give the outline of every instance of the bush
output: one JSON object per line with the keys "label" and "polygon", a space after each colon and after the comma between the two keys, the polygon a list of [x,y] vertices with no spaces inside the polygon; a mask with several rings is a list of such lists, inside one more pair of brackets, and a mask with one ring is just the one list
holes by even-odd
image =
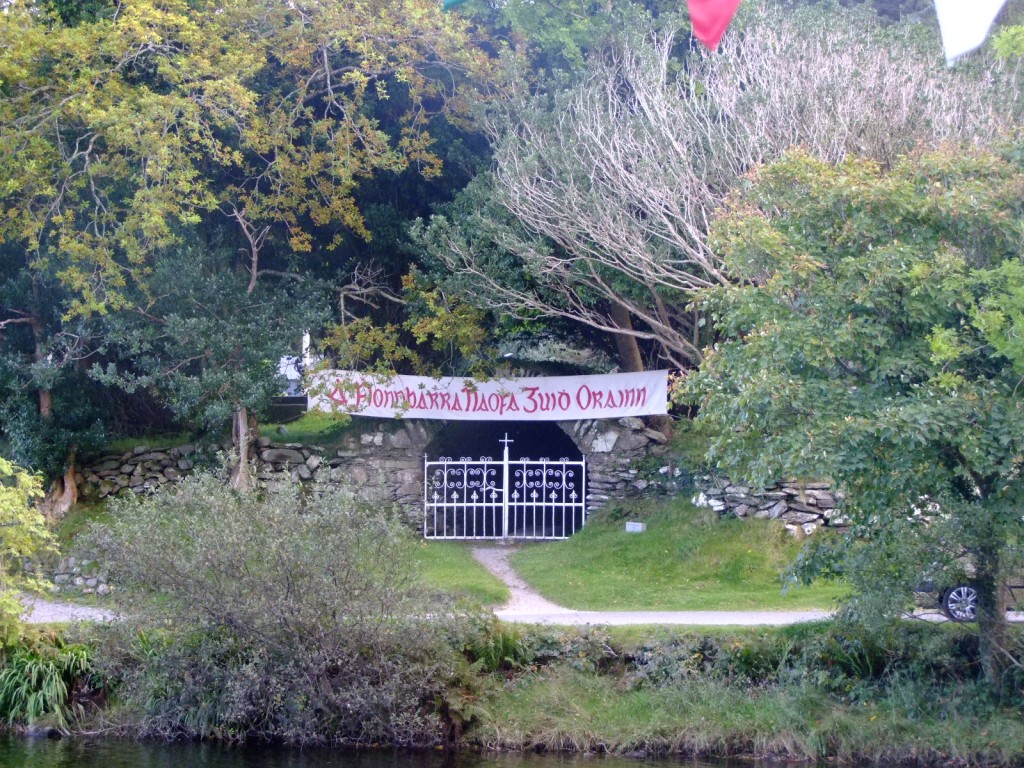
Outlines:
{"label": "bush", "polygon": [[470,662],[479,662],[481,672],[511,671],[521,669],[533,661],[532,654],[519,628],[501,622],[492,617],[482,622],[470,638],[465,647],[465,652]]}
{"label": "bush", "polygon": [[538,665],[561,664],[578,671],[599,672],[606,672],[621,661],[619,653],[613,648],[611,639],[605,629],[586,626],[553,629],[549,628],[535,628],[527,640],[530,656],[533,663]]}
{"label": "bush", "polygon": [[443,605],[428,600],[413,581],[413,538],[395,511],[366,506],[338,493],[301,497],[295,487],[264,496],[235,494],[211,476],[199,475],[152,496],[112,503],[112,524],[92,535],[93,546],[103,548],[113,576],[134,598],[124,611],[136,619],[110,629],[100,661],[111,680],[117,680],[127,719],[147,735],[209,737],[240,741],[253,737],[297,743],[329,743],[423,745],[436,743],[444,732],[435,706],[454,670],[455,651],[448,639],[457,633]]}

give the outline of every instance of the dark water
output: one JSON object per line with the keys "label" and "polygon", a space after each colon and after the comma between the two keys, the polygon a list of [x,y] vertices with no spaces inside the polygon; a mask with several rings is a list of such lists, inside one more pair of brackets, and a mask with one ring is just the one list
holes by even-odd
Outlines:
{"label": "dark water", "polygon": [[182,744],[142,743],[105,739],[30,739],[0,736],[0,768],[726,768],[726,763],[663,761],[645,761],[627,758],[537,755],[517,756],[446,755],[438,753],[415,753],[380,751],[354,752],[335,750],[309,750],[266,748],[230,748],[201,744]]}

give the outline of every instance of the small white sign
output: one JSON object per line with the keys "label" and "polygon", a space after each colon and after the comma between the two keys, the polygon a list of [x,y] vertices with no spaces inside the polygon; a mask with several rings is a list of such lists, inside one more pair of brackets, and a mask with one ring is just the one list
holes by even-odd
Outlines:
{"label": "small white sign", "polygon": [[646,531],[646,524],[642,522],[625,522],[625,529],[627,533],[641,533]]}

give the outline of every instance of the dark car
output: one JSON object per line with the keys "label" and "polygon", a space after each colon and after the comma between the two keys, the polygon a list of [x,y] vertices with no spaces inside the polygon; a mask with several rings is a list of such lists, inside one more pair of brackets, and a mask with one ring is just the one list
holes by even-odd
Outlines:
{"label": "dark car", "polygon": [[[918,604],[928,607],[937,607],[953,622],[971,622],[977,619],[978,590],[968,581],[947,586],[938,586],[933,582],[922,583],[916,589]],[[1024,598],[1024,573],[1016,572],[1004,586],[1007,592],[1007,608],[1015,608]]]}

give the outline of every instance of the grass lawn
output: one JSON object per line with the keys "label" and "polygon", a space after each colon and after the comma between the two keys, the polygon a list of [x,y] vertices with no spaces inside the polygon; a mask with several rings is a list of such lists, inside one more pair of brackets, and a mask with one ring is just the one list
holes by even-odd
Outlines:
{"label": "grass lawn", "polygon": [[105,501],[97,502],[80,502],[74,505],[64,517],[58,521],[52,531],[59,547],[62,552],[70,548],[76,538],[83,533],[94,523],[109,523],[111,519]]}
{"label": "grass lawn", "polygon": [[808,588],[792,587],[783,594],[779,578],[802,546],[776,521],[719,519],[711,512],[695,508],[682,498],[667,502],[649,502],[632,508],[628,519],[647,522],[646,533],[625,533],[623,510],[615,509],[597,514],[580,533],[568,540],[527,546],[513,556],[512,565],[529,584],[550,600],[570,608],[591,610],[776,610],[832,607],[845,588],[836,584],[820,584]]}
{"label": "grass lawn", "polygon": [[451,541],[421,541],[418,545],[417,555],[422,576],[426,584],[437,589],[475,600],[485,605],[494,606],[502,604],[510,598],[508,588],[473,558],[468,545]]}
{"label": "grass lawn", "polygon": [[279,424],[269,423],[260,425],[260,434],[268,437],[275,442],[294,443],[316,446],[334,446],[348,433],[362,427],[354,425],[350,417],[318,411],[308,411],[295,420]]}
{"label": "grass lawn", "polygon": [[[259,435],[268,437],[276,443],[300,443],[311,446],[332,447],[340,443],[347,433],[363,429],[366,425],[355,425],[350,417],[310,410],[295,420],[281,423],[269,422],[259,424]],[[122,438],[112,441],[104,448],[103,453],[127,453],[139,445],[144,445],[153,450],[161,450],[196,441],[198,436],[184,433],[170,435],[149,435],[144,437]],[[222,443],[230,438],[228,434],[208,435],[198,438],[199,442],[206,443],[213,442]]]}

